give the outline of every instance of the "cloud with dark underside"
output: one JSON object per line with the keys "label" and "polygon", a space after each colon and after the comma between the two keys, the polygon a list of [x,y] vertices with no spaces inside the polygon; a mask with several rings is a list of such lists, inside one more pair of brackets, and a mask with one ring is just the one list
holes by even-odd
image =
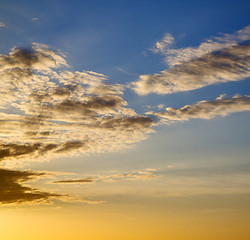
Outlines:
{"label": "cloud with dark underside", "polygon": [[[63,55],[50,49],[46,45],[34,44],[30,49],[13,48],[8,55],[0,55],[0,77],[1,81],[0,98],[0,160],[21,159],[33,160],[77,152],[85,153],[91,152],[117,151],[131,146],[135,143],[147,138],[155,125],[162,123],[163,119],[174,120],[188,118],[211,118],[211,116],[225,115],[234,112],[248,110],[246,97],[232,100],[240,110],[233,104],[225,104],[226,100],[209,104],[204,101],[199,103],[195,106],[186,106],[182,109],[167,108],[164,112],[139,114],[129,107],[123,96],[124,86],[117,84],[108,84],[106,75],[90,71],[71,71]],[[191,90],[220,82],[235,81],[241,80],[249,76],[249,58],[250,44],[238,44],[238,40],[248,40],[248,28],[238,32],[237,41],[231,36],[224,36],[224,43],[207,51],[199,49],[196,58],[190,57],[188,61],[180,62],[159,74],[151,75],[142,75],[139,81],[133,83],[135,91],[140,94],[146,94],[152,92],[163,94]],[[157,45],[162,52],[166,46],[172,45],[173,39],[168,34],[165,38],[164,45]],[[201,109],[199,114],[190,114],[194,107]]]}
{"label": "cloud with dark underside", "polygon": [[196,48],[191,47],[180,49],[175,49],[171,48],[174,40],[172,36],[168,34],[160,41],[157,42],[153,50],[153,51],[162,53],[166,58],[169,68],[153,75],[141,75],[138,80],[132,83],[131,86],[136,93],[140,95],[146,95],[150,93],[165,94],[169,94],[179,92],[184,92],[201,88],[213,84],[244,80],[245,78],[250,77],[250,46],[249,42],[250,38],[250,25],[245,28],[240,30],[234,34],[226,34],[223,36],[208,40]]}
{"label": "cloud with dark underside", "polygon": [[196,118],[199,119],[210,119],[214,118],[218,116],[222,116],[223,117],[233,113],[239,112],[250,111],[250,96],[240,96],[236,95],[235,97],[225,99],[221,97],[211,101],[201,101],[193,105],[187,105],[181,108],[177,109],[170,107],[166,108],[165,111],[159,112],[149,112],[149,114],[153,115],[160,118],[163,123],[172,123],[178,121],[185,121]]}
{"label": "cloud with dark underside", "polygon": [[26,182],[43,176],[45,174],[43,173],[27,171],[18,171],[14,170],[0,169],[0,204],[10,204],[33,203],[49,203],[54,198],[60,198],[66,195],[62,195],[48,192],[40,191],[36,189],[24,185],[22,184]]}
{"label": "cloud with dark underside", "polygon": [[122,148],[130,146],[134,143],[145,139],[152,130],[152,126],[155,124],[153,120],[145,115],[140,115],[127,106],[127,102],[122,98],[123,90],[122,85],[106,83],[107,77],[102,74],[89,71],[70,71],[64,56],[51,50],[46,45],[34,44],[31,49],[22,49],[14,48],[9,55],[0,55],[0,77],[2,85],[0,91],[0,160],[28,158],[29,160],[49,156],[79,151],[84,152],[116,151]]}
{"label": "cloud with dark underside", "polygon": [[152,75],[141,75],[137,82],[133,82],[133,88],[136,93],[140,95],[146,95],[150,93],[165,94],[169,94],[179,92],[184,92],[201,88],[209,85],[234,81],[240,81],[250,76],[250,43],[247,44],[239,45],[218,51],[206,54],[201,57],[185,62],[181,63],[159,73]]}
{"label": "cloud with dark underside", "polygon": [[52,182],[53,183],[62,183],[60,184],[64,183],[62,184],[73,183],[92,183],[96,180],[93,178],[82,178],[80,179],[72,179],[60,180]]}

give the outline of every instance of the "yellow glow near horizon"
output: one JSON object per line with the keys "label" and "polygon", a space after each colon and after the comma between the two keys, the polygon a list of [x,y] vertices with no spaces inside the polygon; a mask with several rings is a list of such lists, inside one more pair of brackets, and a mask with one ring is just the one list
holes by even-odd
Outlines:
{"label": "yellow glow near horizon", "polygon": [[141,239],[150,240],[157,239],[162,240],[166,239],[177,240],[208,240],[212,239],[217,240],[248,240],[250,235],[250,230],[247,230],[250,220],[249,213],[239,210],[226,210],[202,211],[194,207],[182,206],[180,210],[173,208],[171,211],[171,206],[163,206],[153,207],[149,205],[140,206],[136,204],[113,206],[107,205],[92,206],[86,205],[82,207],[71,207],[55,208],[53,205],[37,209],[32,207],[19,208],[13,209],[3,208],[1,212],[1,226],[0,224],[1,235],[7,240],[14,240],[18,239],[23,240],[35,239],[39,240],[50,239],[58,239],[62,240],[73,239],[84,239],[95,240],[99,239],[106,240],[125,240],[129,239],[134,240]]}

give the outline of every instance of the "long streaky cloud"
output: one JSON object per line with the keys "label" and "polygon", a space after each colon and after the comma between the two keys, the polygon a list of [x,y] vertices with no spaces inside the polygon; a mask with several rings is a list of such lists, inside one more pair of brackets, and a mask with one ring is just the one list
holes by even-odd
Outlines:
{"label": "long streaky cloud", "polygon": [[250,38],[250,25],[231,34],[221,34],[221,36],[208,39],[200,44],[198,47],[174,48],[175,39],[171,34],[167,33],[164,36],[159,42],[158,40],[152,49],[151,49],[154,53],[158,53],[162,54],[165,58],[166,63],[170,66],[178,65],[179,64],[185,62],[201,57],[206,54],[217,51],[234,46],[236,46],[241,42],[248,41]]}
{"label": "long streaky cloud", "polygon": [[136,93],[140,95],[146,95],[150,93],[164,94],[168,94],[180,92],[184,92],[201,88],[209,85],[234,81],[240,81],[250,76],[250,44],[244,44],[231,47],[220,51],[207,54],[199,58],[188,61],[175,66],[161,72],[162,73],[151,75],[141,75],[138,81],[133,83],[133,88]]}
{"label": "long streaky cloud", "polygon": [[157,43],[153,52],[161,52],[165,55],[170,67],[168,69],[152,75],[141,75],[137,81],[132,83],[132,87],[135,92],[140,95],[146,95],[150,93],[164,94],[168,94],[193,90],[208,86],[213,84],[244,80],[245,78],[250,77],[250,46],[249,42],[250,38],[250,25],[234,34],[226,34],[222,37],[218,37],[213,40],[203,43],[197,48],[173,49],[169,49],[173,40],[170,35],[166,35],[162,41]]}
{"label": "long streaky cloud", "polygon": [[65,184],[81,184],[99,182],[97,181],[106,182],[110,182],[126,180],[150,180],[158,177],[160,177],[152,173],[158,170],[155,169],[145,169],[141,171],[133,171],[126,173],[119,173],[111,175],[101,176],[89,177],[74,179],[69,179],[53,181],[52,183]]}
{"label": "long streaky cloud", "polygon": [[220,98],[215,99],[217,100],[209,101],[201,101],[193,105],[187,105],[181,108],[177,109],[170,107],[166,108],[166,110],[161,112],[149,112],[153,115],[159,117],[163,122],[167,123],[171,123],[177,121],[184,121],[196,118],[199,119],[210,119],[214,118],[218,116],[226,116],[232,113],[250,111],[250,96],[234,96],[236,97],[226,99]]}

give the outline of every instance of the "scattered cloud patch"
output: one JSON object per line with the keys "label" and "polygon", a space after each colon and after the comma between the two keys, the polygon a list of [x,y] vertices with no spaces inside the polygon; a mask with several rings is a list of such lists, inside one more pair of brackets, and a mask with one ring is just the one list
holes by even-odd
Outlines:
{"label": "scattered cloud patch", "polygon": [[13,48],[9,55],[0,55],[0,77],[2,82],[0,92],[0,131],[1,135],[0,154],[0,160],[29,158],[29,160],[52,155],[78,151],[87,152],[117,151],[144,139],[153,131],[151,127],[155,124],[152,119],[144,115],[140,115],[127,106],[127,102],[122,98],[123,86],[116,84],[111,85],[106,82],[107,76],[90,71],[70,71],[63,55],[49,49],[46,45],[34,44],[31,49],[25,49]]}

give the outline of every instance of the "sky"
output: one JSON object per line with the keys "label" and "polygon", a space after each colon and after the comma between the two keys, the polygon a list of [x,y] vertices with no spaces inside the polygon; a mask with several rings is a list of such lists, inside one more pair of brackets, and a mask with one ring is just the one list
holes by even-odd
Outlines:
{"label": "sky", "polygon": [[55,0],[33,1],[1,0],[0,9],[0,181],[0,231],[5,240],[28,239],[86,239],[121,240],[125,239],[218,240],[249,240],[250,208],[250,130],[249,122],[250,112],[250,45],[249,0],[223,1],[148,1]]}

